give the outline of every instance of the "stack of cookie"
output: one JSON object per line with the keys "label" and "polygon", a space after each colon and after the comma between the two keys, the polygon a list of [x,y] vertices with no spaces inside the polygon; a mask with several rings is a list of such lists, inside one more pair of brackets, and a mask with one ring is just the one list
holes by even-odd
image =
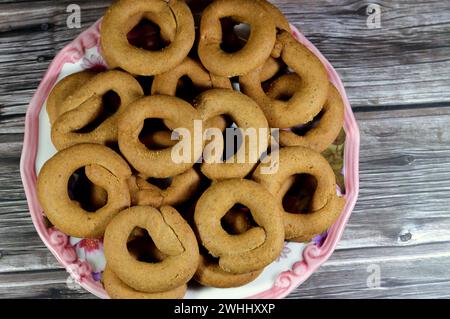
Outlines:
{"label": "stack of cookie", "polygon": [[[191,9],[183,0],[117,0],[107,11],[101,25],[101,52],[110,69],[104,72],[85,71],[67,76],[54,87],[47,101],[47,110],[51,125],[51,139],[59,152],[44,164],[38,178],[38,195],[46,216],[61,231],[71,236],[86,238],[103,238],[107,266],[103,274],[103,284],[111,298],[183,298],[191,278],[206,286],[225,288],[242,286],[256,279],[262,271],[280,255],[285,240],[301,242],[307,241],[327,230],[337,219],[346,201],[336,194],[336,177],[327,160],[320,154],[334,142],[343,126],[344,108],[340,94],[328,80],[327,71],[317,57],[292,37],[288,21],[277,8],[265,0],[217,0],[202,8],[197,28]],[[224,140],[219,152],[213,152],[218,141],[229,130],[257,131],[253,146],[246,134],[230,156],[223,155]],[[299,188],[304,195],[300,204],[290,205],[285,202],[286,195]],[[136,36],[139,30],[152,30],[150,39]],[[250,26],[247,36],[238,30],[244,23]],[[279,128],[279,146],[272,133]]]}

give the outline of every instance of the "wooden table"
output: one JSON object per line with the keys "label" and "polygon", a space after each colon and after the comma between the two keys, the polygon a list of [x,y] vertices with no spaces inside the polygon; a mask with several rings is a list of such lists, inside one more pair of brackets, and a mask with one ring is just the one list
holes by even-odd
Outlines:
{"label": "wooden table", "polygon": [[[450,1],[376,0],[381,9],[381,28],[368,28],[375,26],[367,16],[372,1],[354,0],[280,0],[276,2],[288,17],[328,58],[342,76],[361,130],[361,186],[359,200],[336,252],[309,280],[288,297],[293,298],[450,298],[450,30]],[[66,285],[67,274],[39,239],[31,221],[19,173],[19,165],[24,129],[24,116],[29,102],[51,60],[60,49],[74,38],[81,30],[66,28],[67,5],[74,2],[80,5],[82,29],[86,28],[101,16],[110,1],[23,1],[0,0],[0,297],[67,298],[90,298],[94,297],[81,288]],[[381,281],[379,288],[371,279],[379,272]]]}

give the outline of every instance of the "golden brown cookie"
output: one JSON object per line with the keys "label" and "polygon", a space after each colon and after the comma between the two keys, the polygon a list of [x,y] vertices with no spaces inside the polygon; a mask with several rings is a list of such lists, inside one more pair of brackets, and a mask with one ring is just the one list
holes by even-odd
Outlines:
{"label": "golden brown cookie", "polygon": [[[276,37],[276,30],[275,23],[271,16],[259,2],[251,0],[216,0],[205,9],[202,15],[200,26],[200,36],[198,49],[198,53],[203,65],[213,74],[227,77],[231,77],[245,74],[262,65],[270,55],[275,43]],[[249,24],[252,30],[249,38],[245,46],[237,52],[231,53],[227,53],[221,49],[222,37],[222,33],[221,18],[231,17],[237,21]]]}
{"label": "golden brown cookie", "polygon": [[134,185],[131,191],[133,205],[149,205],[155,207],[159,207],[168,205],[171,206],[175,206],[189,200],[197,192],[201,179],[200,175],[196,170],[192,168],[183,173],[172,178],[167,188],[162,189],[148,181],[148,179],[141,175],[135,177]]}
{"label": "golden brown cookie", "polygon": [[[52,141],[56,148],[60,150],[76,144],[85,143],[107,144],[112,143],[117,141],[117,121],[119,116],[126,108],[130,103],[144,95],[141,87],[137,80],[127,73],[119,71],[108,71],[99,74],[94,77],[73,94],[65,99],[60,108],[66,111],[57,118],[52,127],[51,135]],[[120,104],[116,112],[105,119],[92,130],[86,132],[80,131],[98,118],[102,113],[106,107],[103,103],[102,96],[111,91],[115,92],[120,98]]]}
{"label": "golden brown cookie", "polygon": [[[130,196],[126,180],[132,175],[127,163],[116,153],[105,146],[92,144],[80,144],[61,151],[47,161],[40,171],[37,183],[39,201],[47,217],[61,231],[68,235],[81,238],[98,238],[102,237],[107,225],[118,212],[130,206]],[[71,200],[68,193],[68,184],[71,176],[77,169],[85,167],[87,176],[91,182],[106,190],[108,195],[107,204],[95,212],[88,212],[81,208],[78,202]]]}
{"label": "golden brown cookie", "polygon": [[74,73],[64,78],[56,84],[50,93],[47,100],[46,108],[49,118],[51,126],[55,122],[58,117],[66,111],[61,108],[63,105],[65,100],[69,98],[72,95],[92,78],[98,73],[91,71],[87,70],[76,73]]}
{"label": "golden brown cookie", "polygon": [[290,27],[289,23],[287,19],[281,11],[274,5],[268,1],[266,0],[256,0],[269,14],[274,21],[277,29],[281,30],[285,30],[289,32],[290,32]]}
{"label": "golden brown cookie", "polygon": [[319,113],[326,101],[329,90],[329,84],[327,72],[320,60],[309,50],[302,44],[296,41],[289,32],[283,31],[277,36],[278,41],[282,44],[281,58],[301,79],[301,86],[295,92],[293,96],[283,97],[282,101],[267,96],[261,85],[261,78],[262,66],[245,75],[240,77],[240,86],[242,91],[256,101],[265,114],[271,127],[276,128],[288,128],[293,126],[310,122]]}
{"label": "golden brown cookie", "polygon": [[241,145],[236,153],[224,162],[220,162],[222,154],[211,154],[211,158],[205,153],[204,163],[201,166],[202,173],[212,180],[217,180],[235,178],[242,178],[249,174],[259,160],[261,155],[267,150],[269,137],[269,130],[267,121],[263,113],[256,103],[251,99],[243,94],[235,91],[220,89],[214,89],[203,93],[196,99],[195,106],[199,112],[207,128],[212,127],[208,123],[209,120],[220,115],[227,115],[232,118],[241,132],[246,134],[245,145]]}
{"label": "golden brown cookie", "polygon": [[[198,265],[199,259],[198,243],[192,230],[175,209],[169,206],[165,206],[158,209],[148,206],[136,206],[123,211],[112,220],[106,230],[104,240],[104,249],[108,267],[128,286],[138,291],[155,293],[172,290],[185,284],[192,278]],[[158,249],[167,256],[163,261],[155,263],[148,263],[136,260],[128,251],[127,244],[129,236],[136,227],[146,229]]]}
{"label": "golden brown cookie", "polygon": [[[286,130],[280,131],[280,144],[283,146],[304,146],[319,152],[325,151],[335,140],[339,134],[342,128],[344,120],[344,104],[342,98],[336,88],[330,84],[330,88],[327,100],[321,111],[318,123],[312,123],[312,127],[303,135],[298,135],[292,130]],[[296,86],[301,86],[301,80],[296,74],[289,74],[281,77],[273,83],[268,92],[268,97],[275,98],[283,94],[288,94],[296,90]]]}
{"label": "golden brown cookie", "polygon": [[[119,67],[133,74],[149,76],[164,73],[175,67],[185,59],[192,47],[195,39],[194,19],[188,6],[181,0],[172,0],[168,1],[158,0],[118,0],[110,7],[103,18],[101,29],[101,41],[102,53],[106,61],[111,68]],[[170,45],[159,51],[149,51],[130,45],[126,35],[145,17],[160,25],[161,30],[167,30],[162,37],[171,38]],[[166,16],[166,19],[158,18],[160,16]]]}
{"label": "golden brown cookie", "polygon": [[[196,145],[198,144],[194,134],[195,122],[201,123],[201,118],[199,112],[188,103],[175,97],[158,95],[143,98],[128,106],[125,112],[123,112],[119,120],[119,131],[118,138],[120,150],[125,157],[136,170],[146,176],[158,178],[166,178],[178,175],[193,167],[195,163],[200,157],[202,153],[204,143],[202,138],[200,141],[202,145]],[[171,121],[175,124],[177,128],[182,128],[190,134],[190,140],[181,141],[172,147],[161,150],[149,150],[139,139],[139,135],[143,127],[144,121],[150,118],[157,118]],[[173,158],[173,148],[180,146],[182,142],[185,142],[186,146],[190,148],[190,156],[186,156],[186,161],[182,158]]]}
{"label": "golden brown cookie", "polygon": [[[235,274],[225,271],[220,267],[216,258],[214,258],[206,252],[201,250],[200,263],[194,278],[196,281],[205,286],[220,288],[227,288],[243,286],[253,281],[261,274],[262,270],[260,270],[248,273],[239,274]],[[231,234],[242,234],[252,227],[248,216],[249,212],[242,209],[233,208],[222,218],[222,222],[226,230]]]}
{"label": "golden brown cookie", "polygon": [[[198,201],[195,209],[194,220],[201,244],[207,249],[212,256],[219,258],[219,265],[221,269],[234,274],[248,273],[262,269],[278,257],[283,247],[284,241],[284,228],[281,210],[274,197],[262,186],[252,181],[239,179],[232,179],[215,183],[203,193]],[[250,229],[244,233],[237,235],[231,235],[226,232],[221,225],[221,218],[237,203],[247,206],[255,222],[258,226]]]}
{"label": "golden brown cookie", "polygon": [[285,236],[286,240],[307,241],[327,230],[334,223],[341,213],[346,199],[337,196],[336,191],[336,182],[334,173],[330,165],[324,157],[319,153],[307,148],[298,146],[286,147],[279,150],[278,154],[272,154],[269,156],[279,156],[279,166],[277,171],[272,174],[261,174],[264,164],[259,165],[253,175],[253,179],[265,187],[271,193],[277,197],[278,205],[282,209],[281,201],[289,188],[285,183],[290,180],[290,177],[297,174],[308,174],[314,176],[317,181],[317,186],[311,202],[311,209],[310,213],[304,214],[295,214],[284,211],[283,215],[285,228]]}

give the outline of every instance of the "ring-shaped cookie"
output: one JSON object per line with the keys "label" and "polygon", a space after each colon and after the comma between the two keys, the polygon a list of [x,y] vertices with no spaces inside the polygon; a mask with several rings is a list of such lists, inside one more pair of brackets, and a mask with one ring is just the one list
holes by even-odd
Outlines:
{"label": "ring-shaped cookie", "polygon": [[[104,251],[108,266],[124,284],[138,291],[155,293],[171,290],[186,284],[194,274],[199,262],[199,253],[198,244],[191,228],[176,210],[169,206],[164,206],[158,209],[148,206],[136,206],[123,211],[112,220],[106,230],[104,240]],[[128,251],[127,244],[129,236],[136,227],[146,229],[158,249],[167,256],[163,261],[155,263],[148,263],[136,260]]]}
{"label": "ring-shaped cookie", "polygon": [[[261,155],[267,150],[269,138],[269,130],[267,121],[263,113],[257,104],[250,98],[239,92],[221,89],[213,89],[203,93],[197,97],[195,105],[207,127],[211,127],[208,123],[209,120],[221,115],[229,115],[235,122],[238,128],[242,129],[242,133],[250,133],[245,135],[245,145],[241,145],[238,151],[230,158],[223,162],[205,161],[201,166],[201,171],[209,178],[213,180],[218,180],[234,178],[243,178],[254,168]],[[239,160],[239,152],[243,152],[241,157],[244,160]],[[253,138],[254,143],[251,143],[250,138]],[[251,130],[247,132],[244,130]]]}
{"label": "ring-shaped cookie", "polygon": [[[255,271],[250,273],[236,274],[224,271],[219,265],[216,259],[215,259],[207,253],[201,251],[200,256],[200,261],[199,266],[194,276],[194,279],[201,284],[205,286],[219,288],[225,288],[240,287],[253,281],[261,274],[262,270]],[[232,209],[222,218],[222,222],[227,226],[228,230],[232,234],[240,234],[245,232],[252,227],[247,216],[248,212],[237,209]]]}
{"label": "ring-shaped cookie", "polygon": [[[219,258],[219,265],[223,270],[236,274],[248,273],[262,269],[278,257],[283,247],[284,239],[284,228],[281,210],[274,198],[263,186],[252,181],[239,179],[232,179],[215,183],[202,194],[195,207],[194,220],[201,244],[207,249],[212,256]],[[244,233],[237,235],[230,235],[221,226],[221,218],[237,203],[248,207],[253,218],[258,226],[250,229]]]}
{"label": "ring-shaped cookie", "polygon": [[261,170],[265,164],[260,164],[253,175],[253,179],[265,187],[268,191],[276,196],[279,206],[282,207],[281,201],[291,186],[285,184],[291,176],[298,174],[308,174],[314,176],[317,181],[317,186],[310,205],[312,211],[307,214],[295,214],[284,211],[283,216],[285,228],[285,235],[287,240],[306,241],[323,232],[329,228],[336,220],[339,216],[345,203],[345,199],[336,195],[336,181],[334,173],[330,165],[324,157],[319,153],[307,148],[299,146],[281,148],[278,153],[279,163],[278,171],[273,174],[262,174]]}
{"label": "ring-shaped cookie", "polygon": [[212,257],[201,254],[200,257],[200,262],[197,270],[193,278],[202,285],[207,287],[224,288],[228,288],[239,287],[247,284],[257,279],[262,272],[262,270],[259,270],[247,273],[239,274],[235,274],[228,272],[224,271],[219,265]]}
{"label": "ring-shaped cookie", "polygon": [[182,299],[186,293],[187,289],[187,285],[185,284],[171,290],[157,293],[147,293],[138,291],[126,285],[116,274],[107,266],[103,273],[103,283],[104,287],[110,298],[115,299]]}
{"label": "ring-shaped cookie", "polygon": [[243,92],[255,100],[262,109],[266,116],[271,127],[276,128],[288,128],[293,126],[310,122],[320,111],[325,103],[328,96],[329,86],[327,71],[319,59],[309,50],[302,44],[296,41],[290,33],[283,31],[277,36],[278,41],[282,44],[281,58],[301,79],[301,86],[288,101],[278,100],[272,99],[265,93],[261,85],[261,74],[262,66],[245,75],[240,77],[240,86]]}
{"label": "ring-shaped cookie", "polygon": [[[274,46],[276,38],[276,29],[275,24],[271,16],[257,1],[249,0],[217,0],[210,4],[204,11],[201,19],[200,28],[200,38],[198,48],[198,53],[203,65],[212,73],[220,76],[231,77],[245,74],[262,65],[270,55]],[[233,53],[227,53],[221,49],[222,37],[222,29],[220,19],[230,17],[237,21],[249,24],[251,28],[250,36],[246,44],[240,51]]]}
{"label": "ring-shaped cookie", "polygon": [[[168,178],[181,174],[192,167],[202,154],[204,142],[202,138],[201,145],[197,145],[194,132],[195,125],[195,121],[201,121],[201,118],[197,110],[193,108],[190,104],[178,98],[164,95],[156,95],[142,98],[128,106],[119,119],[118,138],[120,150],[125,157],[136,170],[146,176],[158,178]],[[149,150],[139,139],[139,135],[143,127],[145,119],[156,118],[172,121],[178,128],[186,129],[190,134],[190,145],[191,155],[189,160],[178,163],[172,159],[172,149],[178,145],[161,150]]]}
{"label": "ring-shaped cookie", "polygon": [[[124,72],[114,70],[98,74],[89,81],[73,94],[66,99],[60,107],[65,112],[57,118],[52,127],[51,134],[51,138],[54,145],[59,150],[69,147],[76,144],[87,143],[105,144],[117,141],[117,121],[119,116],[126,108],[130,103],[144,95],[143,91],[138,81],[130,75]],[[105,120],[93,130],[88,132],[78,132],[83,128],[96,119],[101,113],[104,107],[102,97],[105,94],[110,91],[117,93],[120,98],[120,105],[116,112]]]}
{"label": "ring-shaped cookie", "polygon": [[[280,131],[280,144],[283,146],[303,146],[314,150],[318,152],[323,152],[333,143],[339,134],[342,128],[344,120],[344,104],[341,96],[337,89],[331,83],[327,100],[321,111],[321,117],[317,124],[310,129],[302,136],[295,133],[291,130],[284,130]],[[285,94],[289,95],[291,92],[296,90],[296,86],[301,84],[301,80],[296,74],[289,74],[281,77],[275,81],[268,91],[268,96],[273,98]]]}
{"label": "ring-shaped cookie", "polygon": [[[130,205],[130,196],[126,180],[131,176],[131,171],[126,161],[113,151],[105,146],[94,144],[80,144],[66,149],[58,153],[45,163],[40,172],[37,182],[38,197],[41,205],[47,217],[61,231],[68,235],[80,238],[98,238],[102,237],[107,225],[115,215]],[[87,177],[96,185],[105,189],[108,195],[107,204],[93,213],[85,211],[78,203],[70,198],[68,192],[69,179],[75,171],[85,166]]]}
{"label": "ring-shaped cookie", "polygon": [[132,205],[149,205],[154,207],[169,206],[175,206],[189,200],[195,193],[200,185],[201,178],[199,173],[193,168],[183,173],[172,178],[170,185],[166,189],[162,189],[146,180],[145,176],[140,175],[136,176],[131,192],[132,200]]}
{"label": "ring-shaped cookie", "polygon": [[[111,68],[119,67],[133,74],[148,76],[159,74],[168,71],[183,61],[190,51],[194,43],[195,37],[195,33],[194,20],[191,11],[185,2],[180,0],[170,0],[169,2],[161,0],[136,0],[131,2],[127,0],[119,0],[110,7],[103,18],[101,29],[101,41],[102,53],[106,61]],[[153,13],[154,17],[169,11],[170,10],[175,20],[175,35],[169,46],[159,51],[150,51],[135,47],[128,42],[127,35],[145,14]],[[164,20],[154,22],[167,23]]]}
{"label": "ring-shaped cookie", "polygon": [[46,110],[48,114],[51,126],[55,122],[58,117],[66,111],[61,108],[63,105],[65,100],[75,93],[79,89],[97,74],[96,72],[86,70],[76,73],[72,74],[64,78],[55,85],[48,97],[46,105]]}

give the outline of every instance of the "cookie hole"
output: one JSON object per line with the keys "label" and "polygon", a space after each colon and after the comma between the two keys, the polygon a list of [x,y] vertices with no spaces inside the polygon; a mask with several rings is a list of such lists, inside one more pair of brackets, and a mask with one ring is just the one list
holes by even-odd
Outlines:
{"label": "cookie hole", "polygon": [[84,167],[74,172],[69,179],[68,186],[68,193],[70,200],[78,202],[81,208],[88,212],[95,212],[99,209],[106,205],[108,199],[108,195],[105,189],[95,185],[90,181],[86,175]]}
{"label": "cookie hole", "polygon": [[303,136],[307,134],[310,130],[318,126],[319,123],[324,114],[324,110],[320,110],[322,111],[314,117],[313,120],[305,124],[301,125],[291,128],[291,131],[297,135],[299,136]]}
{"label": "cookie hole", "polygon": [[141,143],[145,145],[149,150],[161,150],[166,148],[166,147],[158,144],[154,141],[153,137],[154,133],[161,131],[170,131],[166,126],[162,119],[153,118],[149,118],[144,121],[143,127],[139,135],[139,139]]}
{"label": "cookie hole", "polygon": [[176,95],[177,97],[182,99],[190,103],[191,104],[198,95],[204,91],[208,89],[209,88],[201,87],[197,87],[193,82],[191,78],[185,75],[179,79],[177,86]]}
{"label": "cookie hole", "polygon": [[150,236],[147,230],[142,228],[136,227],[130,235],[127,245],[128,250],[131,255],[137,260],[142,262],[151,263],[155,263],[160,262],[165,259],[165,255],[157,248],[154,242]]}
{"label": "cookie hole", "polygon": [[251,26],[247,24],[238,22],[231,18],[227,17],[220,20],[222,28],[222,39],[221,48],[224,52],[229,53],[234,53],[239,51],[244,48],[250,36],[251,30]]}
{"label": "cookie hole", "polygon": [[159,189],[164,190],[168,189],[172,184],[173,180],[172,178],[156,178],[150,177],[152,178],[148,178],[147,181],[148,182],[153,185],[158,187]]}
{"label": "cookie hole", "polygon": [[102,102],[100,107],[99,114],[89,123],[82,128],[74,132],[82,134],[87,133],[91,133],[100,126],[103,122],[116,113],[120,106],[121,102],[120,96],[116,92],[112,91],[107,91],[102,97]]}
{"label": "cookie hole", "polygon": [[148,19],[143,18],[127,35],[127,37],[129,44],[138,48],[150,51],[159,51],[167,47],[170,43],[163,39],[161,35],[161,30],[159,26],[155,23]]}
{"label": "cookie hole", "polygon": [[251,228],[257,226],[251,214],[249,209],[245,206],[240,204],[236,204],[229,210],[221,220],[221,224],[223,228],[228,234],[232,235],[236,235],[244,233]]}
{"label": "cookie hole", "polygon": [[317,180],[314,176],[307,174],[300,174],[293,176],[294,180],[283,198],[282,202],[284,210],[287,212],[295,214],[305,214],[311,212],[311,206],[312,198],[314,194],[317,187]]}

